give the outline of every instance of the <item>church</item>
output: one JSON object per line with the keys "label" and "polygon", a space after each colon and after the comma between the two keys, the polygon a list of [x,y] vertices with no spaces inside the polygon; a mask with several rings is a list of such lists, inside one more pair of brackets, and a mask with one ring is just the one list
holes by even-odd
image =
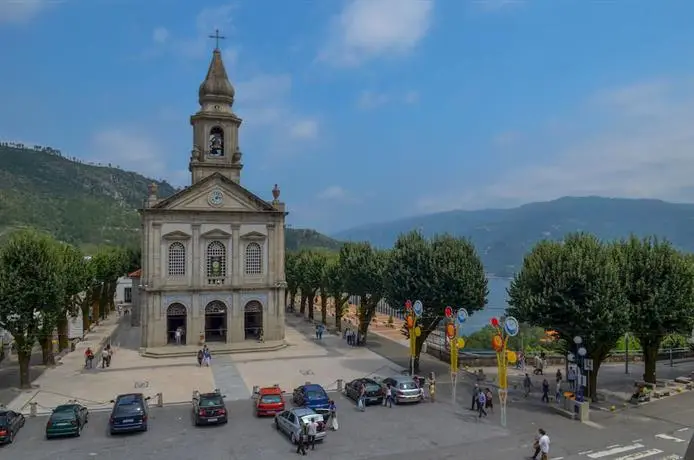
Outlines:
{"label": "church", "polygon": [[182,351],[177,345],[199,346],[205,342],[213,351],[227,352],[284,347],[285,249],[285,204],[279,201],[280,191],[277,185],[267,191],[274,197],[269,202],[252,193],[241,185],[242,153],[239,147],[239,131],[242,121],[233,111],[235,91],[227,76],[220,50],[215,47],[206,77],[199,88],[199,111],[190,117],[193,134],[193,144],[189,164],[192,184],[167,198],[158,198],[155,184],[150,186],[149,195],[141,211],[142,225],[142,268],[139,281],[138,299],[143,351],[162,348]]}

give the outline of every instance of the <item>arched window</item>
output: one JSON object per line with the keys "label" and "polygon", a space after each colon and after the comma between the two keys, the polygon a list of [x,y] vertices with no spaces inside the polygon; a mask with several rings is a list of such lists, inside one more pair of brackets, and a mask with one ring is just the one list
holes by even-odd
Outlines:
{"label": "arched window", "polygon": [[180,242],[173,242],[168,249],[168,275],[175,277],[185,276],[186,272],[186,250],[184,244]]}
{"label": "arched window", "polygon": [[208,244],[206,253],[207,273],[207,278],[220,278],[226,276],[226,252],[225,245],[219,241],[213,241]]}
{"label": "arched window", "polygon": [[245,253],[245,273],[248,275],[257,275],[262,274],[262,249],[259,243],[252,242],[247,245]]}

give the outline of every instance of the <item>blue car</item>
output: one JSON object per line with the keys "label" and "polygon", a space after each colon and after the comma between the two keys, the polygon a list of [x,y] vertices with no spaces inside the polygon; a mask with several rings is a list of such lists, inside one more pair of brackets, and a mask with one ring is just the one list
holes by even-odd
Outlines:
{"label": "blue car", "polygon": [[295,405],[309,408],[320,414],[325,415],[328,410],[330,400],[324,388],[317,384],[309,384],[298,387],[294,390],[292,399]]}
{"label": "blue car", "polygon": [[109,428],[110,434],[143,431],[148,431],[148,411],[147,402],[150,398],[144,396],[140,393],[127,394],[119,395],[115,400],[111,401],[114,405],[109,421]]}

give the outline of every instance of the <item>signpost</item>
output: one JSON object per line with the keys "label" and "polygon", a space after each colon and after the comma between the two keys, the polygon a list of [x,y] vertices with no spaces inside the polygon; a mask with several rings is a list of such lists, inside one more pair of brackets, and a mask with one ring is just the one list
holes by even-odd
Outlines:
{"label": "signpost", "polygon": [[421,317],[423,313],[423,306],[422,302],[418,300],[413,303],[409,300],[405,301],[406,319],[406,324],[409,330],[410,348],[410,372],[411,376],[414,376],[414,372],[416,353],[416,340],[421,334],[421,330],[417,323],[417,319]]}

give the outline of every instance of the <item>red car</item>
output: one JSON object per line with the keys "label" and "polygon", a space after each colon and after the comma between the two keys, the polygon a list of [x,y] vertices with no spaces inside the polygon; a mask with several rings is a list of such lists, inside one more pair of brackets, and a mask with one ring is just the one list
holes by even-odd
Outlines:
{"label": "red car", "polygon": [[256,416],[273,415],[283,412],[285,409],[285,402],[280,387],[267,387],[259,389],[256,399]]}

